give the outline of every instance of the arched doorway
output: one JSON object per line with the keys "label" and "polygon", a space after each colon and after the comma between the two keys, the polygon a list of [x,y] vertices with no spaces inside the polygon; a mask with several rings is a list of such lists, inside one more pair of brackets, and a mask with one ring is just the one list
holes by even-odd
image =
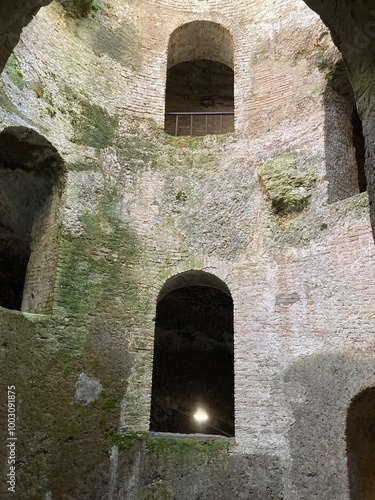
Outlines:
{"label": "arched doorway", "polygon": [[234,366],[233,343],[233,301],[226,285],[214,275],[201,271],[188,271],[175,276],[167,281],[159,294],[156,313],[150,431],[189,434],[197,433],[230,436],[234,436]]}

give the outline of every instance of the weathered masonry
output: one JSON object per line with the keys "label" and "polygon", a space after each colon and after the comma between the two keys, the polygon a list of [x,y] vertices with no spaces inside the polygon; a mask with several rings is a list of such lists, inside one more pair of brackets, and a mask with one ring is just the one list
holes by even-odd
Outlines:
{"label": "weathered masonry", "polygon": [[[375,248],[371,220],[373,212],[374,104],[373,100],[375,17],[364,0],[328,4],[320,0],[253,1],[247,0],[77,0],[4,2],[0,13],[0,157],[0,374],[6,385],[15,385],[17,445],[16,492],[18,498],[140,500],[277,500],[374,500],[374,450]],[[7,427],[0,425],[0,457],[6,457]],[[0,497],[7,499],[6,481],[0,482]],[[3,390],[1,409],[8,404]],[[0,467],[6,478],[7,462]]]}
{"label": "weathered masonry", "polygon": [[168,49],[168,67],[166,89],[166,106],[165,131],[175,136],[182,135],[198,136],[216,133],[227,133],[233,131],[234,100],[233,45],[232,37],[228,30],[216,23],[204,21],[194,21],[181,26],[174,31],[170,37]]}

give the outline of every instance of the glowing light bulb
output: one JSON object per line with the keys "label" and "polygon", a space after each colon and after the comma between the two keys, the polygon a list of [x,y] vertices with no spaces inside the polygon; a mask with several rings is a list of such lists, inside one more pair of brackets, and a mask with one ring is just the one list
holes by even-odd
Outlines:
{"label": "glowing light bulb", "polygon": [[202,423],[207,421],[208,419],[208,415],[206,411],[202,409],[198,408],[194,415],[194,418],[197,422]]}

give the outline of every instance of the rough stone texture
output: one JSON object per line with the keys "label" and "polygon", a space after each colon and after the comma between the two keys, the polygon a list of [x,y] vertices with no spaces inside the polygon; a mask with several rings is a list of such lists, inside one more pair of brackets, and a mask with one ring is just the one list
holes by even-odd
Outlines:
{"label": "rough stone texture", "polygon": [[325,119],[325,134],[326,168],[330,181],[328,192],[328,202],[334,202],[349,197],[359,192],[359,173],[356,158],[356,150],[353,141],[353,115],[355,112],[355,102],[352,88],[350,83],[348,74],[342,60],[336,63],[333,67],[329,69],[328,84],[324,93]]}
{"label": "rough stone texture", "polygon": [[279,500],[283,499],[282,477],[280,465],[277,457],[257,455],[239,455],[233,454],[232,445],[220,441],[214,444],[202,441],[202,443],[174,441],[163,439],[157,442],[154,438],[138,444],[136,438],[130,449],[135,449],[130,457],[123,456],[118,464],[118,477],[130,478],[120,484],[114,486],[113,498],[125,498],[131,500],[141,498],[150,500],[157,499],[197,499],[208,500],[215,498],[222,500],[233,499],[250,500]]}
{"label": "rough stone texture", "polygon": [[81,373],[76,384],[76,402],[80,404],[84,404],[86,405],[91,403],[98,399],[99,396],[102,391],[102,386],[98,380],[94,378],[90,377],[83,373]]}
{"label": "rough stone texture", "polygon": [[295,212],[300,212],[304,210],[311,195],[311,188],[313,187],[314,179],[308,172],[298,172],[297,165],[297,159],[293,155],[277,157],[263,165],[258,170],[258,175],[271,202],[274,213],[284,215]]}
{"label": "rough stone texture", "polygon": [[[371,7],[370,0],[362,0],[358,2],[351,0],[344,1],[339,4],[322,0],[305,0],[307,4],[319,14],[330,29],[335,42],[341,51],[348,66],[359,112],[364,124],[368,153],[366,165],[368,184],[368,192],[371,200],[375,199],[374,167],[375,143],[372,139],[371,131],[374,126],[375,114],[371,90],[372,75],[375,70],[373,65],[375,48],[374,39],[374,24],[375,12]],[[20,34],[24,26],[28,24],[41,6],[50,4],[50,0],[30,0],[26,2],[5,0],[2,4],[0,14],[0,36],[3,42],[0,57],[0,70],[2,69],[12,50],[18,42]],[[62,0],[62,3],[70,14],[81,16],[87,14],[91,3],[87,0]],[[117,39],[118,47],[123,45],[125,33],[117,32],[113,38]],[[236,4],[236,8],[242,14],[245,1]],[[370,208],[374,228],[375,213],[371,206],[375,206],[372,202]],[[168,0],[158,2],[161,6],[168,5]],[[198,3],[198,12],[202,7]],[[178,3],[175,8],[181,8]],[[132,43],[130,37],[128,42]]]}
{"label": "rough stone texture", "polygon": [[375,10],[371,0],[349,0],[338,3],[321,0],[306,0],[306,3],[319,13],[322,19],[330,29],[334,40],[342,54],[349,71],[351,83],[353,88],[359,114],[362,119],[366,141],[367,154],[366,159],[366,173],[368,185],[368,194],[371,201],[370,206],[371,218],[374,232],[375,222],[375,141],[373,132],[375,124],[375,105],[372,82],[375,69]]}
{"label": "rough stone texture", "polygon": [[[250,0],[181,0],[109,1],[84,19],[73,19],[56,3],[41,11],[24,30],[10,69],[0,79],[0,128],[20,126],[36,130],[59,152],[67,170],[66,187],[54,220],[61,233],[52,314],[41,316],[0,309],[1,380],[17,386],[17,456],[17,493],[20,498],[84,499],[205,498],[349,500],[345,426],[349,405],[357,394],[374,384],[374,309],[375,253],[365,192],[332,203],[329,192],[336,187],[327,170],[326,103],[330,72],[339,59],[326,28],[301,0],[254,2]],[[154,325],[157,297],[168,278],[190,270],[203,270],[223,280],[234,301],[235,409],[235,442],[210,448],[198,441],[196,446],[185,440],[155,441],[145,435],[149,428]],[[198,20],[217,22],[233,35],[235,88],[235,134],[197,138],[172,138],[162,132],[169,35],[184,24]],[[298,174],[309,172],[309,202],[294,217],[274,214],[257,174],[262,165],[278,165],[280,158],[292,158]],[[368,63],[365,47],[357,59],[346,50],[344,54],[367,141],[368,171],[373,158],[371,79],[373,62]],[[349,38],[351,26],[365,26],[365,13],[358,18],[360,3],[353,4],[354,20],[344,6],[323,4],[327,24],[340,11],[342,20],[331,27]],[[74,405],[74,386],[81,372],[100,381],[104,391],[91,405]],[[6,443],[5,426],[1,426],[0,442]],[[3,390],[1,412],[6,408]]]}
{"label": "rough stone texture", "polygon": [[81,18],[88,14],[90,12],[93,2],[92,0],[58,0],[59,2],[64,8],[69,16]]}

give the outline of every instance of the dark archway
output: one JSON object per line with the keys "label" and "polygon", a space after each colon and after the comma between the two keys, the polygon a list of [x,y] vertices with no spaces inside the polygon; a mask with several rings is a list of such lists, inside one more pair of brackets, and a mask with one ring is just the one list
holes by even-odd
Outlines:
{"label": "dark archway", "polygon": [[349,408],[347,419],[346,438],[347,436],[347,451],[348,469],[350,489],[350,496],[351,500],[375,500],[375,391],[375,387],[371,387],[363,391],[353,399]]}
{"label": "dark archway", "polygon": [[191,135],[196,136],[232,132],[234,128],[234,83],[233,60],[233,42],[230,33],[223,27],[216,23],[205,21],[195,21],[177,28],[170,37],[168,51],[168,64],[165,109],[166,113],[165,122],[165,131],[172,135]]}
{"label": "dark archway", "polygon": [[233,343],[233,303],[229,290],[221,280],[211,274],[200,271],[190,271],[180,274],[167,281],[159,295],[156,314],[150,431],[189,434],[199,433],[229,436],[234,436],[234,366]]}
{"label": "dark archway", "polygon": [[52,304],[54,278],[56,267],[58,234],[55,219],[63,176],[63,161],[49,141],[35,131],[24,127],[10,127],[0,132],[0,305],[7,308],[32,312],[49,312]]}

